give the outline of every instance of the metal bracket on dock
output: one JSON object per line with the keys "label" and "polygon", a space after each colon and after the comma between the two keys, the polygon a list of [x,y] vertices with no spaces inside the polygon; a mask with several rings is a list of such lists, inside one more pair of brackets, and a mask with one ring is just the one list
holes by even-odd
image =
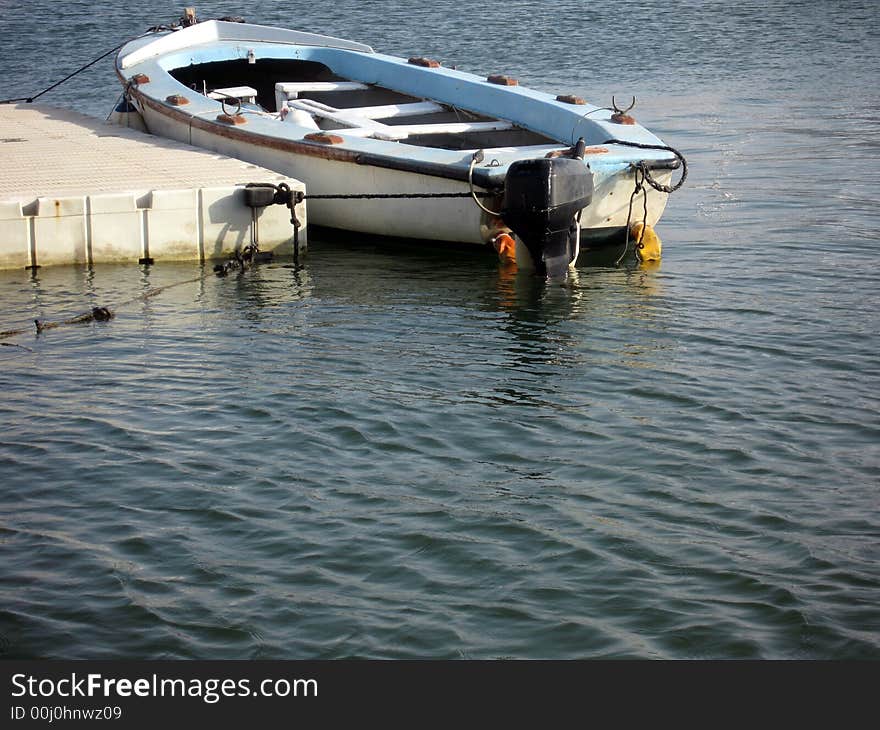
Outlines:
{"label": "metal bracket on dock", "polygon": [[270,183],[248,183],[245,187],[245,203],[252,208],[253,222],[252,230],[254,235],[258,236],[257,211],[272,204],[286,205],[291,215],[291,223],[294,228],[293,253],[295,266],[299,266],[299,230],[302,224],[297,217],[295,207],[305,199],[305,194],[301,191],[292,189],[285,183],[274,184]]}

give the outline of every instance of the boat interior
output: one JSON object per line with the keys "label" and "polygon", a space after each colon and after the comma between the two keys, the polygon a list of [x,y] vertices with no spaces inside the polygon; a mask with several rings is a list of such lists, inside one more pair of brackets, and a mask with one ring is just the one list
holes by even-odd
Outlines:
{"label": "boat interior", "polygon": [[482,115],[450,105],[408,95],[391,89],[353,81],[338,76],[326,65],[313,61],[286,59],[259,59],[254,63],[241,59],[190,65],[172,70],[171,74],[177,81],[212,98],[241,104],[243,109],[272,116],[318,130],[345,130],[347,134],[451,150],[509,147],[558,146],[557,141],[517,126],[508,121]]}

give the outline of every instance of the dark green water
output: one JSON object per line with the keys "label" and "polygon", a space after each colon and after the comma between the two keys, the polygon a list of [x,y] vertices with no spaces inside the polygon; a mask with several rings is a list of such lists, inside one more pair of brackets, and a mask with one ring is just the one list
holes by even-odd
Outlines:
{"label": "dark green water", "polygon": [[[819,3],[722,4],[709,2],[629,3],[624,28],[619,4],[490,2],[463,15],[453,3],[406,2],[300,7],[294,19],[270,3],[200,5],[202,17],[229,14],[351,37],[392,53],[429,55],[477,72],[509,72],[531,86],[602,100],[636,94],[638,119],[688,156],[692,173],[659,225],[665,259],[655,268],[583,266],[564,284],[510,276],[483,255],[315,240],[301,273],[276,264],[223,280],[210,276],[118,310],[115,320],[19,336],[0,352],[0,657],[85,658],[600,658],[880,658],[880,378],[877,305],[878,201],[874,176],[880,157],[880,101],[873,3],[842,2],[830,16]],[[177,17],[177,5],[155,2],[95,18],[93,5],[72,1],[36,24],[33,7],[9,10],[1,97],[34,92],[146,26]],[[0,330],[27,325],[35,317],[57,320],[201,274],[193,265],[0,272]],[[107,65],[41,99],[104,115],[118,93]],[[47,42],[57,50],[57,67],[38,64]]]}

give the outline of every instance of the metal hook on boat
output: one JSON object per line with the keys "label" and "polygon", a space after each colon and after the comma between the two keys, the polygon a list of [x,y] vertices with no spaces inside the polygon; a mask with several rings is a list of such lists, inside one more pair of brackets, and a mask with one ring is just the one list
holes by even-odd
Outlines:
{"label": "metal hook on boat", "polygon": [[628,112],[633,109],[636,103],[636,99],[633,95],[631,105],[625,109],[621,109],[616,105],[616,101],[614,96],[612,96],[612,105],[615,113],[624,115]]}
{"label": "metal hook on boat", "polygon": [[622,109],[617,106],[615,97],[612,95],[612,104],[614,112],[611,116],[611,121],[619,124],[634,125],[636,122],[634,118],[627,113],[633,109],[636,103],[636,99],[634,95],[632,98],[632,103],[626,109]]}
{"label": "metal hook on boat", "polygon": [[[220,100],[221,103],[222,113],[230,117],[234,117],[238,116],[241,110],[241,99],[236,97],[225,97]],[[230,114],[226,106],[227,101],[233,101],[237,104],[235,111]]]}

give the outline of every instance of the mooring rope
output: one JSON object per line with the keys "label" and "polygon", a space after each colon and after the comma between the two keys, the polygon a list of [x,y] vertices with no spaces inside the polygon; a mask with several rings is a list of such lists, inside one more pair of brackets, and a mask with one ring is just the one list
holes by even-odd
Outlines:
{"label": "mooring rope", "polygon": [[474,189],[473,176],[473,172],[476,164],[484,159],[484,154],[483,150],[479,150],[473,154],[468,170],[468,176],[469,192],[475,204],[483,211],[491,216],[497,217],[501,217],[501,213],[493,211],[481,203],[479,197],[487,197],[486,194],[478,194]]}
{"label": "mooring rope", "polygon": [[[271,187],[280,194],[278,202],[287,204],[291,214],[291,223],[293,227],[293,248],[294,268],[299,270],[299,229],[302,225],[296,214],[295,206],[306,197],[301,191],[293,191],[286,183],[272,184],[251,184],[246,187]],[[243,272],[251,265],[260,262],[262,256],[272,257],[271,253],[263,255],[260,251],[258,243],[254,241],[241,249],[234,251],[227,261],[213,267],[212,272],[221,278],[237,268]],[[95,306],[88,312],[57,322],[48,322],[38,319],[34,320],[36,333],[66,325],[79,324],[94,321],[107,321],[115,317],[115,311],[103,306]],[[145,301],[167,290],[179,286],[204,281],[209,274],[204,271],[200,276],[151,289],[133,298],[120,303],[116,308],[121,308],[136,302]],[[0,331],[0,339],[5,339],[32,331],[29,327],[14,330]],[[0,343],[12,347],[19,347],[9,343]]]}
{"label": "mooring rope", "polygon": [[34,351],[33,349],[19,344],[15,343],[0,342],[0,346],[11,347],[17,348],[33,353]]}
{"label": "mooring rope", "polygon": [[75,76],[84,71],[118,50],[131,41],[141,37],[147,34],[143,34],[127,40],[113,48],[81,67],[64,78],[39,92],[30,96],[0,100],[0,104],[9,104],[24,101],[28,103],[33,103],[33,101],[46,93],[54,89]]}
{"label": "mooring rope", "polygon": [[[107,321],[115,317],[115,311],[103,306],[94,307],[88,312],[63,320],[54,322],[35,319],[34,324],[38,334],[46,330],[68,325],[86,323],[93,321]],[[186,284],[194,283],[204,280],[208,274],[204,273],[200,276],[151,289],[138,296],[120,303],[116,308],[121,308],[136,302],[145,301],[169,289]],[[0,339],[4,339],[34,331],[33,328],[28,327],[0,332]]]}
{"label": "mooring rope", "polygon": [[[32,103],[36,99],[59,86],[97,63],[113,53],[119,50],[128,43],[152,34],[177,30],[185,25],[181,20],[173,23],[152,26],[142,33],[128,39],[81,67],[64,78],[39,92],[30,96],[0,100],[0,104],[8,104],[20,102]],[[238,16],[224,16],[216,19],[222,21],[244,23],[244,19]]]}

